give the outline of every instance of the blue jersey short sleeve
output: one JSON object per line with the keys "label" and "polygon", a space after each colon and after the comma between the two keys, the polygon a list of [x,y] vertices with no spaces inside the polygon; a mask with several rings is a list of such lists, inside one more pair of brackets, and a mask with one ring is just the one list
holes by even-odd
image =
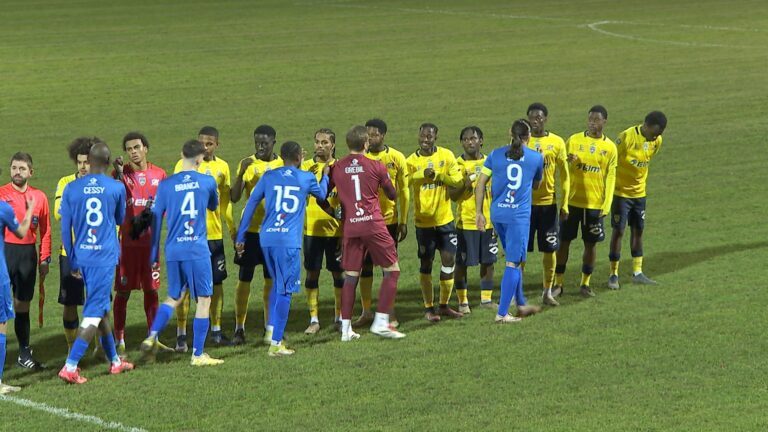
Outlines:
{"label": "blue jersey short sleeve", "polygon": [[492,191],[491,220],[495,222],[509,222],[517,220],[530,219],[532,187],[533,182],[541,179],[543,166],[543,157],[537,152],[524,147],[524,155],[518,160],[508,158],[506,154],[507,147],[494,150],[484,164],[492,171]]}
{"label": "blue jersey short sleeve", "polygon": [[[164,214],[168,226],[165,247],[166,261],[180,261],[193,260],[210,257],[210,252],[207,241],[206,211],[218,197],[210,195],[215,192],[209,184],[214,180],[209,176],[192,171],[183,171],[169,177],[160,183],[157,196],[156,206],[153,211],[158,229],[162,222],[158,219]],[[159,229],[152,233],[159,233]]]}
{"label": "blue jersey short sleeve", "polygon": [[[0,233],[4,233],[6,228],[10,231],[14,232],[18,230],[19,224],[12,208],[9,204],[3,201],[0,201]],[[0,234],[0,289],[10,281],[5,261],[4,244],[4,236]]]}
{"label": "blue jersey short sleeve", "polygon": [[[259,183],[263,183],[265,207],[265,216],[260,233],[260,242],[262,246],[277,246],[291,248],[301,248],[307,196],[317,182],[313,174],[291,166],[271,170],[264,174]],[[318,194],[322,196],[322,190],[317,190]]]}

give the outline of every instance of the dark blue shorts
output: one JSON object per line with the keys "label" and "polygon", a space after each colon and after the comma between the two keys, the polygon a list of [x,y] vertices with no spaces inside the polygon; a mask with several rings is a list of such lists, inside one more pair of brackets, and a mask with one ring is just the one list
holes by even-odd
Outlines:
{"label": "dark blue shorts", "polygon": [[71,270],[69,260],[67,256],[61,255],[59,257],[60,281],[60,287],[58,299],[58,303],[65,306],[81,306],[84,304],[85,294],[85,287],[82,279],[79,279],[71,275]]}
{"label": "dark blue shorts", "polygon": [[603,224],[603,217],[600,217],[601,210],[597,209],[586,209],[569,205],[569,214],[567,220],[560,222],[561,241],[572,241],[577,237],[579,229],[581,229],[582,238],[585,242],[592,243],[603,242],[605,235]]}
{"label": "dark blue shorts", "polygon": [[614,196],[611,212],[611,225],[613,229],[624,230],[627,224],[632,228],[642,231],[644,228],[644,223],[646,208],[646,198],[627,198]]}
{"label": "dark blue shorts", "polygon": [[341,237],[326,237],[312,236],[304,235],[303,242],[304,268],[308,271],[318,271],[322,269],[323,259],[325,259],[325,267],[328,271],[341,273],[343,271],[341,267]]}
{"label": "dark blue shorts", "polygon": [[438,227],[426,228],[416,228],[416,236],[418,247],[418,259],[424,259],[433,260],[435,255],[435,251],[438,250],[452,254],[456,254],[458,241],[454,222],[449,223]]}
{"label": "dark blue shorts", "polygon": [[221,284],[227,277],[226,260],[223,240],[219,239],[220,240],[209,240],[208,244],[211,255],[212,280],[214,285]]}
{"label": "dark blue shorts", "polygon": [[531,253],[534,249],[534,236],[538,241],[538,248],[539,252],[548,253],[556,252],[559,248],[559,239],[560,235],[559,222],[559,213],[556,203],[549,205],[533,205],[531,209],[531,218],[527,251]]}
{"label": "dark blue shorts", "polygon": [[498,242],[494,229],[487,229],[483,232],[476,230],[471,230],[457,229],[458,247],[456,257],[456,264],[466,267],[476,266],[480,264],[487,265],[497,262]]}

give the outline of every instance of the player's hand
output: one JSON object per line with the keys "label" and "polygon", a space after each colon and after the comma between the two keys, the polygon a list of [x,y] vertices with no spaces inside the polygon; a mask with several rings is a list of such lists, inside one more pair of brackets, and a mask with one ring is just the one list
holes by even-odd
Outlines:
{"label": "player's hand", "polygon": [[404,241],[407,236],[408,231],[407,226],[406,224],[399,224],[397,228],[397,238],[398,243]]}
{"label": "player's hand", "polygon": [[578,155],[571,153],[570,152],[567,156],[567,161],[570,163],[574,163],[579,161],[579,159]]}
{"label": "player's hand", "polygon": [[160,266],[159,262],[153,262],[151,268],[152,272],[159,272],[160,268]]}
{"label": "player's hand", "polygon": [[237,234],[235,231],[234,233],[230,233],[230,236],[233,243],[237,242],[236,241]]}
{"label": "player's hand", "polygon": [[566,208],[561,208],[559,214],[560,221],[566,221],[568,218],[569,214]]}
{"label": "player's hand", "polygon": [[426,168],[424,171],[424,177],[429,179],[433,179],[434,178],[436,174],[434,169],[432,168]]}
{"label": "player's hand", "polygon": [[36,201],[34,197],[30,197],[26,202],[26,210],[30,211],[34,209],[35,207]]}
{"label": "player's hand", "polygon": [[79,269],[77,270],[71,271],[71,276],[77,279],[82,279],[82,274],[80,270]]}
{"label": "player's hand", "polygon": [[485,225],[486,227],[486,221],[485,216],[481,213],[483,212],[480,212],[476,214],[476,225],[477,229],[481,232],[485,232],[486,230]]}
{"label": "player's hand", "polygon": [[250,165],[253,163],[253,159],[249,157],[250,158],[243,159],[240,164],[240,167],[238,172],[238,176],[242,176]]}
{"label": "player's hand", "polygon": [[122,173],[123,171],[124,162],[122,158],[122,156],[119,156],[115,158],[113,162],[113,166],[116,172],[118,173]]}
{"label": "player's hand", "polygon": [[318,165],[316,164],[314,164],[309,167],[308,171],[313,174],[316,174],[318,170]]}
{"label": "player's hand", "polygon": [[330,164],[326,164],[324,167],[322,172],[324,176],[329,176],[330,172],[331,166]]}
{"label": "player's hand", "polygon": [[49,263],[47,262],[41,262],[39,266],[39,274],[41,278],[45,278],[49,272]]}
{"label": "player's hand", "polygon": [[245,250],[245,246],[244,243],[240,242],[236,242],[235,245],[235,250],[239,258],[243,256]]}

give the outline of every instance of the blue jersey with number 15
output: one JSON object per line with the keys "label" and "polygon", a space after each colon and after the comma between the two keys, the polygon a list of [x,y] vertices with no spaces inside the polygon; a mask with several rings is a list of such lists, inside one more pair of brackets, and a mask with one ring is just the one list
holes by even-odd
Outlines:
{"label": "blue jersey with number 15", "polygon": [[494,149],[486,159],[482,172],[491,177],[491,188],[492,202],[490,210],[492,222],[504,223],[529,219],[531,210],[532,183],[541,180],[543,171],[543,157],[535,151],[523,146],[524,154],[518,161],[507,157],[506,153],[510,147],[506,146]]}
{"label": "blue jersey with number 15", "polygon": [[158,255],[163,214],[167,219],[168,229],[165,246],[165,253],[166,261],[183,261],[200,259],[210,257],[210,251],[207,240],[206,210],[214,211],[218,206],[218,198],[216,180],[211,176],[193,171],[181,171],[160,182],[152,210],[153,214],[151,262],[158,262]]}

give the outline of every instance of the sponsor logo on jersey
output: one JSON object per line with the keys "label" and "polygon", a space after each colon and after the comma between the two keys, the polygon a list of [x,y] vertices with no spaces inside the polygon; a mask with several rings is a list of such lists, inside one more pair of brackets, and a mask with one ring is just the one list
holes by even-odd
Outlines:
{"label": "sponsor logo on jersey", "polygon": [[590,165],[585,163],[578,163],[576,167],[577,169],[585,172],[594,173],[599,173],[601,170],[599,166]]}
{"label": "sponsor logo on jersey", "polygon": [[151,185],[154,186],[158,186],[160,181],[158,180],[160,179],[152,179],[151,181]]}

